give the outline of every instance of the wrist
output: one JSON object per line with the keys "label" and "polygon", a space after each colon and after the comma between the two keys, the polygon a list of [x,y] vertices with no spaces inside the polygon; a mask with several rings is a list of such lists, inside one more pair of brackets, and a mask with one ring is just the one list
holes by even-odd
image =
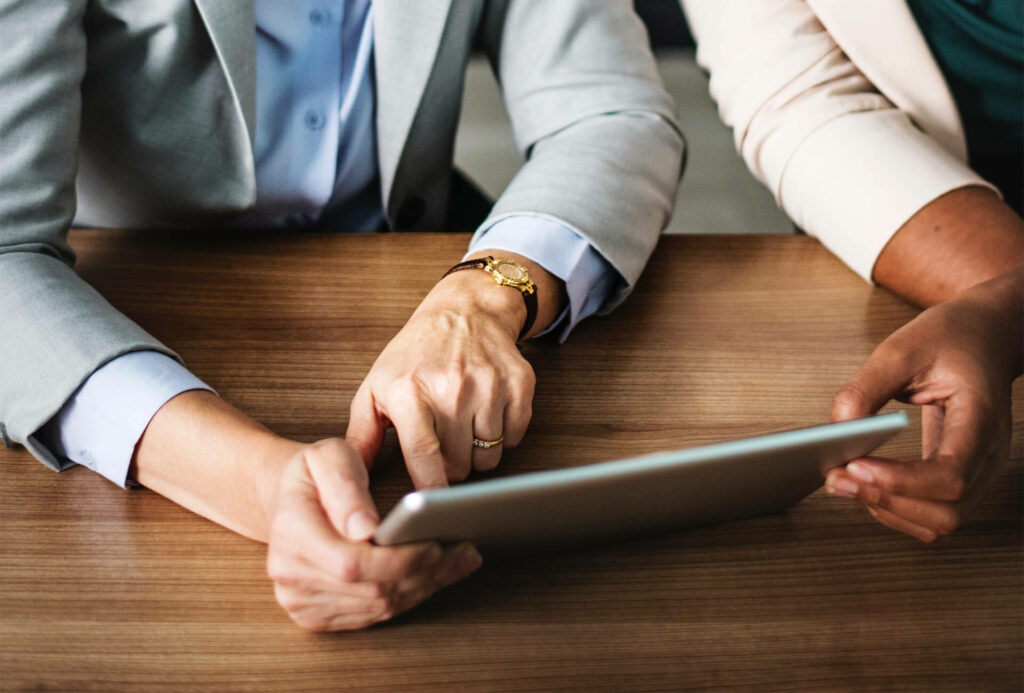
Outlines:
{"label": "wrist", "polygon": [[998,369],[1001,376],[1013,380],[1024,373],[1024,266],[1020,266],[977,285],[950,302],[963,304],[977,319],[981,334],[987,334],[986,338],[999,356],[991,361],[989,366]]}
{"label": "wrist", "polygon": [[462,315],[474,315],[494,322],[504,331],[509,333],[513,340],[517,339],[527,320],[527,309],[521,291],[515,287],[503,286],[495,282],[489,273],[483,270],[470,269],[451,273],[440,280],[424,303],[425,307],[452,310]]}
{"label": "wrist", "polygon": [[263,532],[257,538],[265,542],[269,540],[269,529],[277,509],[282,479],[290,463],[302,450],[304,444],[277,435],[265,430],[263,434],[253,440],[255,453],[253,481],[254,489],[254,499],[263,519]]}
{"label": "wrist", "polygon": [[513,339],[519,341],[543,332],[558,316],[568,301],[565,283],[536,261],[511,251],[499,249],[480,249],[467,256],[467,261],[494,258],[498,260],[497,272],[513,283],[521,283],[525,278],[503,268],[502,261],[508,260],[526,270],[534,292],[527,294],[517,287],[498,283],[491,272],[481,269],[449,272],[435,288],[438,296],[449,296],[448,291],[464,292],[475,296],[452,297],[450,305],[459,305],[462,298],[470,310],[478,310],[502,324],[503,328],[514,330]]}
{"label": "wrist", "polygon": [[169,400],[155,415],[137,445],[131,468],[131,476],[144,486],[201,515],[250,538],[266,541],[271,505],[280,475],[288,460],[302,445],[278,436],[209,391],[197,390],[183,393]]}
{"label": "wrist", "polygon": [[1024,373],[1024,265],[1019,265],[1011,270],[979,286],[987,295],[990,288],[992,303],[1003,317],[1005,333],[1009,339],[1012,351],[1012,377],[1016,378]]}

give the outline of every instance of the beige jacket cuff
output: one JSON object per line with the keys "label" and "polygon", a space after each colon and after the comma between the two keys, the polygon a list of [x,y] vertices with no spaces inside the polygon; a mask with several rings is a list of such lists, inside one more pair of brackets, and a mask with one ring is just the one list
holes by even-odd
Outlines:
{"label": "beige jacket cuff", "polygon": [[778,202],[800,228],[814,236],[866,280],[871,281],[874,264],[891,237],[918,211],[943,194],[962,187],[977,185],[999,191],[933,140],[913,126],[906,115],[895,109],[847,114],[828,121],[807,136],[785,163],[777,190]]}

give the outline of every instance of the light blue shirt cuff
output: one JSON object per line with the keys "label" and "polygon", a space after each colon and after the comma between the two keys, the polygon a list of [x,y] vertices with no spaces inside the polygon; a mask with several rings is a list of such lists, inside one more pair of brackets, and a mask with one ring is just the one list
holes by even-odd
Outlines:
{"label": "light blue shirt cuff", "polygon": [[504,250],[524,256],[537,263],[565,283],[569,304],[542,334],[549,333],[565,322],[558,340],[564,342],[578,322],[596,312],[605,302],[619,278],[618,272],[581,236],[561,223],[544,217],[527,215],[518,215],[502,219],[476,236],[466,256],[483,249]]}
{"label": "light blue shirt cuff", "polygon": [[39,436],[58,457],[63,457],[97,472],[122,488],[126,487],[127,477],[134,449],[152,418],[165,403],[178,394],[190,390],[210,388],[171,357],[152,351],[140,351],[127,354],[112,360],[95,371],[41,430]]}

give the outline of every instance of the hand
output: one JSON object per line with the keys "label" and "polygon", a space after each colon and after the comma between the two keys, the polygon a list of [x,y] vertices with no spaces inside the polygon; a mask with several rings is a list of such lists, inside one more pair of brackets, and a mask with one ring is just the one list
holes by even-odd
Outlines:
{"label": "hand", "polygon": [[368,542],[379,520],[368,490],[368,472],[355,450],[341,439],[330,439],[302,447],[283,469],[269,513],[268,572],[274,583],[277,600],[297,624],[311,630],[336,630],[360,628],[388,619],[412,607],[445,586],[465,577],[481,566],[481,557],[469,543],[443,548],[433,541],[394,547],[377,547]]}
{"label": "hand", "polygon": [[[521,294],[515,288],[498,286],[484,271],[467,270],[454,273],[440,281],[378,358],[353,399],[346,438],[358,449],[369,466],[377,456],[388,424],[394,424],[414,485],[420,489],[443,486],[465,478],[472,469],[487,470],[498,465],[503,447],[515,447],[524,435],[531,417],[535,377],[531,367],[515,344],[527,314]],[[489,441],[505,438],[503,444],[488,449],[474,448],[473,437]]]}
{"label": "hand", "polygon": [[873,457],[857,460],[828,473],[825,490],[834,495],[856,498],[881,523],[927,542],[954,532],[979,502],[1008,459],[1011,429],[1011,384],[1021,372],[1022,326],[1022,298],[1024,294],[1024,273],[1019,268],[968,290],[949,301],[930,308],[885,340],[837,394],[833,404],[833,420],[843,420],[871,415],[893,398],[923,406],[922,459],[904,462]]}

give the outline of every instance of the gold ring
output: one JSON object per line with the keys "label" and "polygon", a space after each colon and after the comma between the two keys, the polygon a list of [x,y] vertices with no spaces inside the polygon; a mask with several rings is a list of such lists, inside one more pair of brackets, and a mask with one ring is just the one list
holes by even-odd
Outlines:
{"label": "gold ring", "polygon": [[475,437],[473,439],[473,447],[484,449],[488,449],[502,444],[504,437],[502,434],[498,439],[491,441],[482,440]]}

